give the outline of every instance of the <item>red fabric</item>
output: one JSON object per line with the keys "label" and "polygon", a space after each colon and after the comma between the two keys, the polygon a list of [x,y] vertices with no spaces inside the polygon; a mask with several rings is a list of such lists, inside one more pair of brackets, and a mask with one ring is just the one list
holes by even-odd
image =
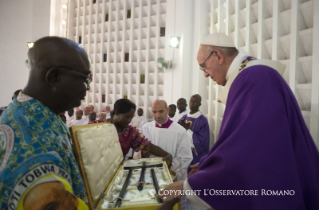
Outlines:
{"label": "red fabric", "polygon": [[124,128],[122,132],[117,135],[119,135],[119,139],[121,146],[123,154],[123,156],[127,156],[126,155],[129,151],[130,147],[131,148],[136,152],[140,151],[141,150],[151,143],[142,133],[139,133],[139,130],[129,125],[125,128]]}

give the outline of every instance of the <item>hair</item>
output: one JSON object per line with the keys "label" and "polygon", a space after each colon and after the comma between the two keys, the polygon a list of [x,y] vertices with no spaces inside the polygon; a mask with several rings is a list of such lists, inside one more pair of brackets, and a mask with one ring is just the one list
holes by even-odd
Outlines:
{"label": "hair", "polygon": [[136,110],[136,105],[131,101],[127,99],[120,99],[116,101],[114,105],[114,110],[112,112],[113,116],[115,114],[117,115],[129,112],[132,109]]}
{"label": "hair", "polygon": [[222,47],[210,45],[202,45],[205,46],[205,50],[208,54],[215,50],[219,50],[224,54],[230,57],[232,57],[236,55],[237,55],[238,51],[235,47]]}
{"label": "hair", "polygon": [[170,108],[173,107],[176,109],[176,105],[174,104],[170,104],[169,106]]}
{"label": "hair", "polygon": [[180,98],[176,101],[180,101],[185,103],[186,105],[187,103],[185,98]]}
{"label": "hair", "polygon": [[197,97],[199,100],[200,103],[202,101],[202,97],[198,94],[194,94],[194,95],[191,96],[193,97]]}

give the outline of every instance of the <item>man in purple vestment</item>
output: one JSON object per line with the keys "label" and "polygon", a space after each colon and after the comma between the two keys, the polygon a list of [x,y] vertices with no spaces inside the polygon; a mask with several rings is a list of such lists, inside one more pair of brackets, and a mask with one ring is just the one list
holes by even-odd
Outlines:
{"label": "man in purple vestment", "polygon": [[[196,195],[187,196],[188,203],[196,209],[207,209],[212,208],[216,210],[270,210],[290,210],[319,209],[319,156],[318,151],[307,128],[296,100],[290,88],[279,73],[282,69],[280,62],[268,60],[256,60],[244,52],[237,50],[230,37],[219,33],[209,35],[202,40],[197,56],[197,60],[206,77],[213,79],[217,84],[225,86],[218,97],[218,101],[226,104],[226,107],[217,141],[210,151],[190,173],[184,182],[176,182],[166,188],[166,190],[196,190]],[[175,195],[171,194],[168,199]]]}
{"label": "man in purple vestment", "polygon": [[[201,106],[201,96],[198,94],[194,94],[196,95],[191,96],[189,103],[190,110],[188,114],[186,114],[179,120],[179,124],[184,127],[187,131],[187,133],[190,137],[192,140],[192,149],[193,159],[191,163],[191,165],[193,165],[199,162],[202,157],[208,154],[209,150],[210,135],[209,132],[209,125],[206,117],[199,111],[199,107]],[[188,173],[191,169],[192,168],[188,168]]]}

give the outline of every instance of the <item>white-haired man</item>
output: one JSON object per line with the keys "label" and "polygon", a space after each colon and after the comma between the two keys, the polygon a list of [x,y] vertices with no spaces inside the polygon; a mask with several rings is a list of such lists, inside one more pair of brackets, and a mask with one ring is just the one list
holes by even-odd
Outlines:
{"label": "white-haired man", "polygon": [[[166,188],[166,190],[194,190],[201,193],[194,195],[187,195],[188,202],[196,209],[239,209],[251,210],[256,209],[260,210],[273,209],[319,209],[319,154],[302,117],[298,104],[291,90],[280,74],[285,67],[280,62],[268,60],[257,60],[246,53],[237,50],[231,38],[223,34],[217,33],[206,36],[201,43],[197,56],[198,63],[205,76],[210,78],[220,85],[225,86],[218,98],[219,102],[226,103],[226,107],[218,139],[213,147],[206,156],[202,157],[199,163],[195,165],[185,181],[174,183]],[[174,193],[168,197],[173,197]]]}

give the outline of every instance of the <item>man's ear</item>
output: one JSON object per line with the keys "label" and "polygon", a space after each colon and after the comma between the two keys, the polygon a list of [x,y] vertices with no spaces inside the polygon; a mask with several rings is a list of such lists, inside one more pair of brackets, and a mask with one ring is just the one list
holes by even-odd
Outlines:
{"label": "man's ear", "polygon": [[48,84],[50,84],[50,86],[56,86],[56,84],[59,80],[59,73],[58,68],[52,68],[48,70],[45,76],[45,79]]}
{"label": "man's ear", "polygon": [[214,50],[216,51],[216,55],[218,58],[218,64],[220,64],[220,65],[224,63],[225,59],[225,57],[223,53],[219,50]]}

